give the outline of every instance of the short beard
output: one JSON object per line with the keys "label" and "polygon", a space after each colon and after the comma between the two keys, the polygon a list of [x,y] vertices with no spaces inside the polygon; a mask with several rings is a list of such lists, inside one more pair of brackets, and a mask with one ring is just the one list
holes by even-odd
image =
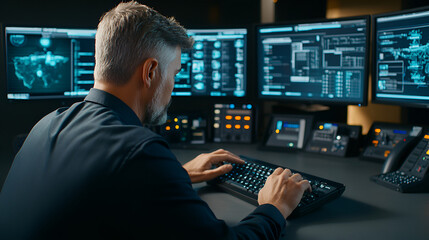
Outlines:
{"label": "short beard", "polygon": [[167,111],[172,102],[170,98],[170,100],[168,104],[164,106],[161,105],[162,91],[164,90],[165,84],[166,79],[159,79],[162,81],[161,83],[156,90],[153,98],[150,104],[147,106],[145,116],[144,123],[153,126],[160,125],[164,124],[167,120]]}

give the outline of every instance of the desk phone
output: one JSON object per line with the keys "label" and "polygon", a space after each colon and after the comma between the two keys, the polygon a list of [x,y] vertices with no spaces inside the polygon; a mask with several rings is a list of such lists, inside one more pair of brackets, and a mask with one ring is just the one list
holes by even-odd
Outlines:
{"label": "desk phone", "polygon": [[403,159],[400,159],[401,167],[397,170],[384,173],[372,177],[371,180],[377,183],[387,187],[394,190],[401,192],[429,192],[429,179],[428,174],[429,170],[429,133],[426,133],[423,138],[421,138],[417,145],[413,149],[410,154]]}
{"label": "desk phone", "polygon": [[391,170],[396,170],[399,168],[398,159],[402,159],[410,152],[412,148],[417,142],[422,133],[423,128],[420,126],[408,126],[390,123],[374,122],[368,133],[365,147],[361,156],[362,159],[388,163],[390,167],[382,172],[387,172]]}

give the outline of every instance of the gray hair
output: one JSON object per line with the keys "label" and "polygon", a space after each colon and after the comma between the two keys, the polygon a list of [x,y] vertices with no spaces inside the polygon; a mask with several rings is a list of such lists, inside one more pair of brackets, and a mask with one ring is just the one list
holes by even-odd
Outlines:
{"label": "gray hair", "polygon": [[96,62],[94,73],[94,77],[96,81],[105,81],[119,86],[124,84],[130,79],[136,68],[148,58],[152,57],[157,59],[160,63],[161,71],[164,71],[169,62],[167,59],[173,59],[172,50],[179,46],[183,50],[192,48],[193,43],[193,39],[187,36],[185,29],[172,17],[167,18],[151,8],[133,1],[125,3],[121,3],[116,7],[103,15],[100,20],[96,35],[96,52],[95,56]]}

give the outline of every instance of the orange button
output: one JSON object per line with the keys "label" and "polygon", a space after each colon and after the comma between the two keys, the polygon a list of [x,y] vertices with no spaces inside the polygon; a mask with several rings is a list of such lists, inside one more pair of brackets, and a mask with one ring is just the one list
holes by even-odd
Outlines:
{"label": "orange button", "polygon": [[242,126],[238,124],[236,125],[235,126],[236,129],[240,129],[241,127]]}
{"label": "orange button", "polygon": [[391,151],[387,150],[384,152],[384,157],[388,158],[387,157],[389,156],[390,152]]}
{"label": "orange button", "polygon": [[248,125],[244,125],[244,127],[246,130],[251,128],[250,127],[249,125]]}
{"label": "orange button", "polygon": [[175,129],[179,129],[179,125],[177,125],[176,124]]}
{"label": "orange button", "polygon": [[228,115],[224,117],[226,118],[224,119],[228,120],[232,120],[232,116],[230,115]]}
{"label": "orange button", "polygon": [[239,121],[240,119],[241,121],[241,116],[235,116],[235,120]]}
{"label": "orange button", "polygon": [[249,116],[245,116],[244,119],[246,121],[250,121],[251,117]]}
{"label": "orange button", "polygon": [[225,127],[228,129],[231,129],[232,127],[232,125],[231,124],[227,124]]}
{"label": "orange button", "polygon": [[166,128],[164,128],[168,131],[172,129],[171,128],[170,126],[166,126]]}
{"label": "orange button", "polygon": [[429,139],[429,135],[425,135],[424,137],[425,139]]}
{"label": "orange button", "polygon": [[429,150],[427,150],[426,155],[429,155]]}
{"label": "orange button", "polygon": [[377,133],[380,133],[381,131],[381,129],[375,129],[376,134]]}

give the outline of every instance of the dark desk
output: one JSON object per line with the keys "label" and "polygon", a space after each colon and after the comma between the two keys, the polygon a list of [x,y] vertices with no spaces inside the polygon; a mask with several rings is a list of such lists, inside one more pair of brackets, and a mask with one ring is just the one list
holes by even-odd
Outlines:
{"label": "dark desk", "polygon": [[[294,153],[287,153],[264,151],[257,150],[257,145],[227,144],[211,144],[198,149],[172,149],[182,164],[201,153],[223,148],[237,154],[241,154],[308,173],[342,183],[346,185],[346,190],[340,198],[324,206],[316,211],[297,219],[288,220],[286,234],[284,239],[349,239],[387,239],[391,240],[398,239],[404,240],[429,239],[429,193],[411,194],[403,194],[391,190],[369,181],[370,176],[379,173],[382,165],[378,163],[363,161],[356,158],[345,158],[331,157],[300,152]],[[233,225],[237,223],[256,207],[226,193],[217,191],[204,183],[195,184],[195,188],[199,193],[202,199],[207,202],[218,218],[225,220],[228,224]]]}

